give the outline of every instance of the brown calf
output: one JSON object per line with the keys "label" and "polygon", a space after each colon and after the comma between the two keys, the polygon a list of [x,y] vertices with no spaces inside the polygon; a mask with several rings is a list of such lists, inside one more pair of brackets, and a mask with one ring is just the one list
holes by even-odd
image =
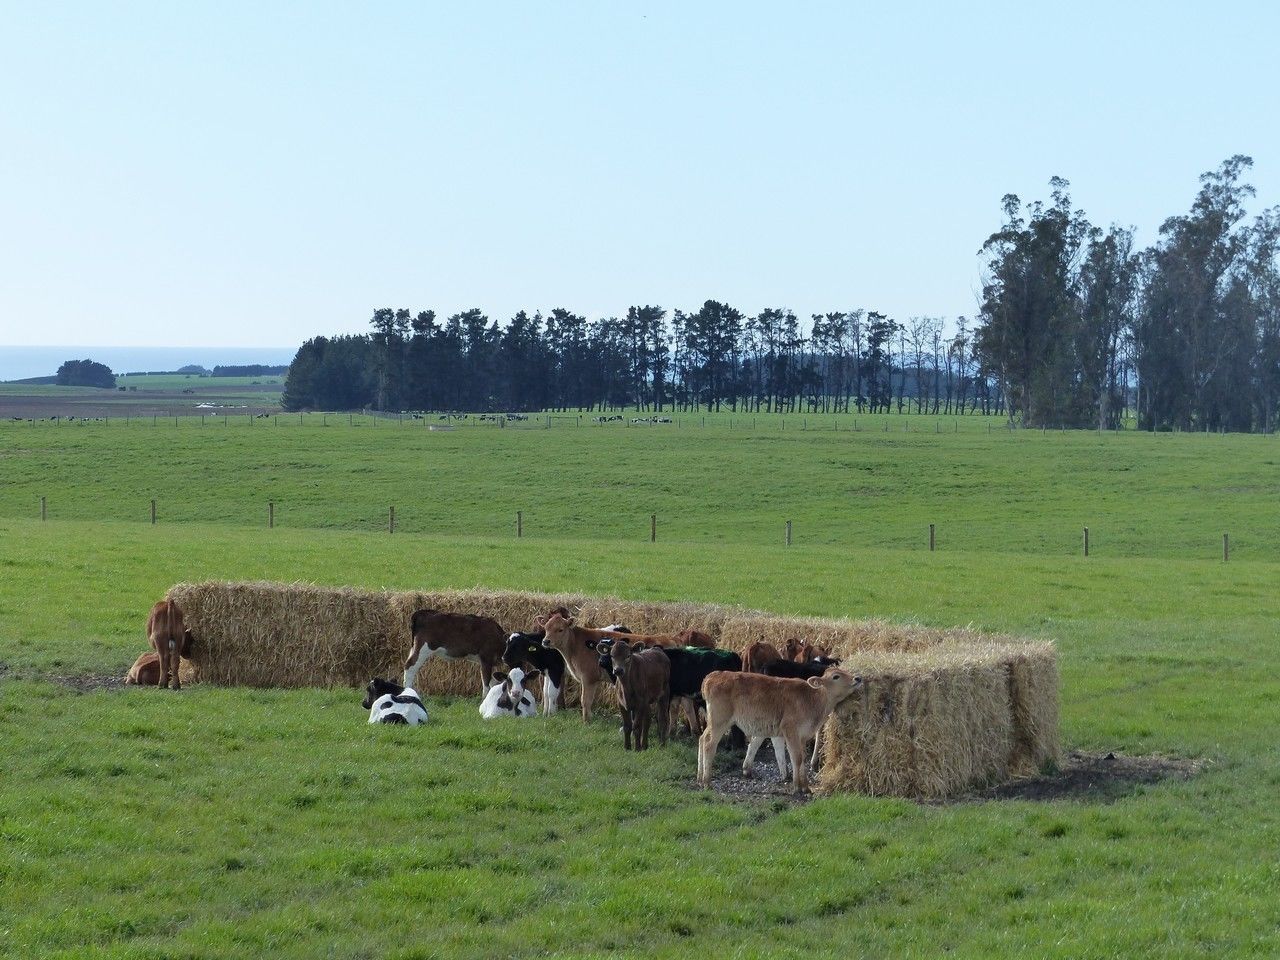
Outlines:
{"label": "brown calf", "polygon": [[623,723],[624,745],[627,750],[632,749],[632,732],[635,731],[635,749],[639,751],[648,749],[652,707],[656,706],[660,744],[666,745],[669,721],[671,662],[660,649],[633,647],[624,640],[616,640],[609,648],[617,686],[618,700]]}
{"label": "brown calf", "polygon": [[149,612],[146,628],[149,642],[158,656],[158,672],[156,685],[161,688],[167,687],[171,676],[173,690],[180,689],[179,667],[181,654],[189,653],[189,642],[190,634],[185,627],[182,614],[176,603],[169,599],[158,601]]}
{"label": "brown calf", "polygon": [[763,673],[764,667],[771,663],[783,659],[777,648],[770,643],[763,641],[758,641],[749,645],[744,652],[742,658],[743,664],[742,668],[744,672]]}
{"label": "brown calf", "polygon": [[129,670],[124,681],[126,685],[149,685],[154,686],[158,684],[160,670],[159,663],[159,655],[153,651],[148,651],[139,655]]}
{"label": "brown calf", "polygon": [[495,620],[483,616],[449,613],[422,608],[414,613],[411,620],[412,645],[404,666],[404,686],[416,689],[416,676],[423,663],[432,656],[448,660],[469,660],[479,664],[481,672],[481,695],[487,693],[492,673],[501,660],[507,641],[507,634]]}
{"label": "brown calf", "polygon": [[862,687],[862,678],[833,667],[824,676],[801,680],[775,678],[746,673],[718,672],[709,675],[703,683],[702,692],[707,705],[708,723],[699,743],[697,780],[702,787],[710,787],[714,760],[720,739],[735,724],[750,738],[772,738],[778,750],[777,737],[782,739],[790,756],[793,790],[800,791],[808,788],[808,766],[803,755],[805,743],[817,735],[819,727],[840,702]]}
{"label": "brown calf", "polygon": [[590,720],[591,709],[601,684],[608,679],[600,666],[596,646],[601,639],[614,640],[628,635],[598,630],[592,630],[573,625],[573,618],[564,616],[562,611],[556,611],[546,617],[538,617],[536,622],[544,631],[543,645],[561,653],[569,673],[581,688],[580,697],[583,720]]}

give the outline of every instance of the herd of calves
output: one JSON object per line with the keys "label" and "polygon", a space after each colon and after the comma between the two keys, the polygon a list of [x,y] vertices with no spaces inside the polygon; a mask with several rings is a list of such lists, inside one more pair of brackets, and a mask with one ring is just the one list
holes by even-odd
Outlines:
{"label": "herd of calves", "polygon": [[[782,652],[766,641],[754,642],[741,654],[716,648],[714,639],[694,629],[675,634],[637,635],[618,623],[597,629],[579,626],[566,608],[558,608],[536,619],[536,632],[507,634],[493,618],[423,609],[411,616],[412,645],[405,663],[403,684],[377,677],[369,683],[363,705],[371,723],[421,724],[427,721],[427,711],[414,687],[418,671],[429,658],[473,661],[480,667],[482,717],[531,717],[539,711],[531,687],[542,677],[542,711],[546,716],[564,706],[565,673],[579,684],[583,720],[588,720],[602,686],[614,685],[621,715],[625,749],[645,750],[655,713],[659,740],[664,746],[675,721],[671,707],[678,706],[698,741],[697,783],[709,788],[716,751],[723,736],[736,726],[748,739],[742,773],[751,775],[756,753],[766,738],[772,742],[780,777],[798,791],[808,789],[810,765],[817,766],[821,726],[838,704],[862,688],[862,679],[841,669],[828,650],[790,639]],[[126,682],[178,687],[179,657],[188,655],[192,638],[175,603],[168,600],[155,604],[146,627],[152,651],[137,658]]]}

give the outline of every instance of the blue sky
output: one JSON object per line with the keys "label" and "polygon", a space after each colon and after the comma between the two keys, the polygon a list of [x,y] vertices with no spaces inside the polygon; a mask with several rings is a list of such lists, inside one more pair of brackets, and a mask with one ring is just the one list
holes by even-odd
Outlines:
{"label": "blue sky", "polygon": [[503,320],[516,310],[565,306],[593,317],[621,313],[633,302],[690,308],[713,296],[752,312],[771,304],[808,312],[864,306],[905,317],[974,313],[981,241],[999,225],[1001,195],[1045,196],[1051,174],[1071,179],[1074,199],[1096,222],[1133,224],[1148,244],[1163,218],[1188,208],[1201,173],[1237,151],[1254,156],[1258,204],[1280,203],[1280,124],[1276,123],[1280,5],[1156,3],[803,4],[606,2],[584,3],[0,4],[0,344],[295,345],[311,334],[363,330],[374,306],[433,307],[443,315],[475,305]]}

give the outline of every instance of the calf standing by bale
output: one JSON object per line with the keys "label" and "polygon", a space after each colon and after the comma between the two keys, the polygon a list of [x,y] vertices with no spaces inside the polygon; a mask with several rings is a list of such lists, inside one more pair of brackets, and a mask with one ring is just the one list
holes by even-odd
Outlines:
{"label": "calf standing by bale", "polygon": [[432,656],[450,660],[470,660],[479,664],[481,671],[481,694],[488,693],[490,676],[501,661],[507,642],[507,634],[495,620],[483,616],[447,613],[429,609],[420,609],[413,614],[411,620],[412,645],[404,667],[404,686],[414,687],[417,674],[423,663]]}
{"label": "calf standing by bale", "polygon": [[149,614],[146,627],[149,642],[158,656],[159,667],[157,685],[160,689],[167,687],[171,675],[173,689],[178,690],[182,687],[179,675],[180,656],[189,655],[191,635],[186,629],[181,611],[173,600],[167,599],[156,602]]}
{"label": "calf standing by bale", "polygon": [[[720,739],[735,724],[750,738],[783,738],[790,758],[793,789],[797,792],[808,789],[808,767],[804,758],[804,746],[839,703],[861,688],[863,679],[838,669],[831,669],[824,676],[801,680],[774,678],[756,674],[720,672],[709,675],[703,684],[702,692],[707,704],[708,724],[699,743],[697,781],[704,788],[710,788],[714,760]],[[747,759],[754,759],[754,751],[749,749]]]}
{"label": "calf standing by bale", "polygon": [[[635,749],[639,751],[647,749],[652,707],[656,704],[660,744],[666,745],[669,721],[671,662],[661,648],[635,649],[623,639],[608,644],[607,654],[612,664],[611,671],[616,680],[619,706],[622,717],[625,749],[632,750],[632,732],[635,731]],[[605,647],[603,642],[600,646],[603,659]]]}

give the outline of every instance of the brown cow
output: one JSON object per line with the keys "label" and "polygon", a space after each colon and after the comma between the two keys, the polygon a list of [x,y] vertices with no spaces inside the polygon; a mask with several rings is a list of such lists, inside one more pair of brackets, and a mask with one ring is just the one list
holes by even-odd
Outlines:
{"label": "brown cow", "polygon": [[161,688],[167,687],[171,676],[173,690],[181,689],[179,674],[180,655],[189,654],[191,633],[186,630],[181,611],[173,600],[165,599],[156,603],[150,611],[147,622],[147,633],[150,644],[158,656],[159,671],[156,685]]}
{"label": "brown cow", "polygon": [[139,655],[129,670],[124,681],[126,685],[157,685],[159,678],[159,655],[153,651],[148,651]]}
{"label": "brown cow", "polygon": [[620,711],[622,716],[625,749],[632,750],[632,733],[635,732],[635,750],[640,751],[648,749],[652,707],[656,706],[660,743],[666,746],[669,723],[671,661],[661,649],[633,647],[621,639],[611,643],[607,649],[616,681]]}
{"label": "brown cow", "polygon": [[714,760],[721,736],[735,725],[753,740],[748,759],[754,759],[755,749],[764,738],[773,739],[781,770],[783,765],[778,740],[783,739],[790,758],[793,788],[797,792],[808,788],[808,765],[804,756],[804,747],[810,739],[815,739],[820,726],[840,702],[862,688],[862,678],[832,667],[824,676],[803,680],[776,678],[746,673],[718,672],[710,674],[702,684],[702,693],[707,705],[707,727],[699,742],[697,780],[702,787],[710,787]]}
{"label": "brown cow", "polygon": [[776,647],[767,641],[757,641],[749,645],[743,654],[742,661],[742,670],[746,672],[763,673],[765,667],[769,664],[783,659]]}
{"label": "brown cow", "polygon": [[412,646],[404,666],[404,686],[416,688],[416,676],[423,663],[433,656],[448,660],[470,660],[479,664],[481,671],[481,695],[487,693],[493,671],[500,662],[507,642],[507,634],[495,620],[484,616],[448,613],[429,609],[415,611],[411,619]]}

